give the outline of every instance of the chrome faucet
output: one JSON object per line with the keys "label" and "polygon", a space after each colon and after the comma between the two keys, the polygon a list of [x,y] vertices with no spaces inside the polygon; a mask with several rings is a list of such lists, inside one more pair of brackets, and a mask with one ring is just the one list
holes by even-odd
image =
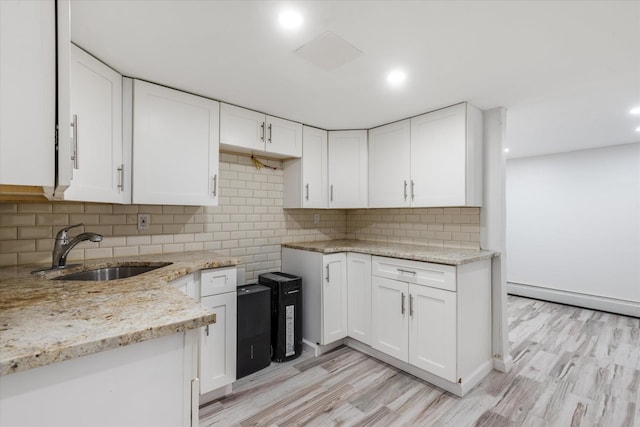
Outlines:
{"label": "chrome faucet", "polygon": [[67,232],[72,228],[85,225],[81,223],[62,228],[57,234],[53,251],[52,260],[52,269],[58,269],[66,267],[66,260],[69,253],[76,245],[82,241],[89,240],[93,242],[100,242],[103,238],[103,236],[97,233],[87,232],[82,233],[76,236],[70,241],[68,237]]}

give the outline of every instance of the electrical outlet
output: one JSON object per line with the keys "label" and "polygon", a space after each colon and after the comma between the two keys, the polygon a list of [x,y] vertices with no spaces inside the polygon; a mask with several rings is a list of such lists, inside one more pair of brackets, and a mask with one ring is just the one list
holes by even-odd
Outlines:
{"label": "electrical outlet", "polygon": [[140,230],[146,230],[149,228],[150,222],[150,214],[138,214],[137,217],[137,229]]}
{"label": "electrical outlet", "polygon": [[319,224],[320,220],[320,215],[319,213],[315,213],[313,216],[313,220],[314,224]]}

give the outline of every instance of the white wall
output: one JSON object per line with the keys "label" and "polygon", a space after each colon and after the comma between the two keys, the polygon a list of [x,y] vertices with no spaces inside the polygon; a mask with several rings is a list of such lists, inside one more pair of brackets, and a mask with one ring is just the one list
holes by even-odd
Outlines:
{"label": "white wall", "polygon": [[[640,143],[529,158],[508,160],[507,165],[506,192],[507,200],[507,282],[557,291],[547,293],[550,300],[554,294],[563,302],[621,312],[614,306],[621,305],[624,313],[640,316],[640,211]],[[510,292],[517,293],[521,287],[510,285]]]}

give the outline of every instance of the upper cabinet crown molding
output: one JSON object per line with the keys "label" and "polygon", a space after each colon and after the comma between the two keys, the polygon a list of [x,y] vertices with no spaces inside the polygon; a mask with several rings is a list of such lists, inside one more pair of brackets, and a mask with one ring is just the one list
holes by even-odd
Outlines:
{"label": "upper cabinet crown molding", "polygon": [[254,111],[231,105],[222,103],[220,114],[220,142],[221,148],[234,151],[262,154],[278,158],[298,158],[302,156],[302,124],[270,116]]}
{"label": "upper cabinet crown molding", "polygon": [[125,152],[130,151],[130,138],[123,141],[122,124],[123,113],[122,82],[121,75],[73,44],[71,50],[70,74],[71,94],[71,111],[74,125],[73,132],[73,175],[70,186],[64,192],[65,200],[117,203],[131,203],[131,182],[130,178],[131,168],[130,156],[124,156]]}

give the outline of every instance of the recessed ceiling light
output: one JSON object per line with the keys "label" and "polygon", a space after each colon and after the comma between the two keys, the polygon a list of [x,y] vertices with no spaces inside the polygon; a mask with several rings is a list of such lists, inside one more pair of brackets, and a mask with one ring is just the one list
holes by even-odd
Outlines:
{"label": "recessed ceiling light", "polygon": [[629,114],[636,115],[640,115],[640,106],[634,108],[629,111]]}
{"label": "recessed ceiling light", "polygon": [[396,86],[400,84],[404,81],[406,80],[406,73],[399,69],[395,69],[397,70],[393,70],[388,74],[387,79],[388,83],[392,85]]}
{"label": "recessed ceiling light", "polygon": [[509,153],[510,149],[509,148],[505,148],[504,151],[504,153]]}
{"label": "recessed ceiling light", "polygon": [[292,10],[287,10],[279,13],[279,22],[282,27],[289,29],[293,29],[297,28],[301,25],[303,21],[303,17],[299,13]]}
{"label": "recessed ceiling light", "polygon": [[634,130],[637,132],[640,132],[640,127],[638,127]]}

